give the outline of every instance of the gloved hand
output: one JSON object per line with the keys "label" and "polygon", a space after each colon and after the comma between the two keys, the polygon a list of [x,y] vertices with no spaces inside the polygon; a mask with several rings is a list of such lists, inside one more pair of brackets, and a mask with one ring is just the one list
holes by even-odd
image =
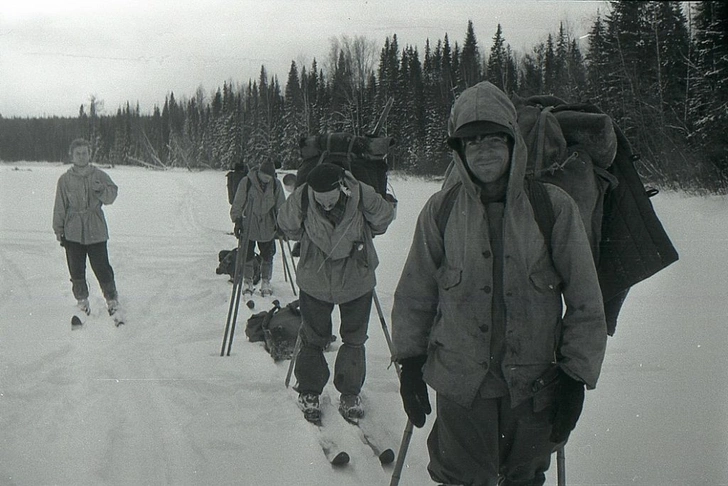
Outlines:
{"label": "gloved hand", "polygon": [[242,218],[238,218],[235,222],[234,229],[234,234],[239,240],[242,236],[243,230],[243,225]]}
{"label": "gloved hand", "polygon": [[275,238],[280,240],[283,241],[287,241],[288,239],[288,237],[286,235],[280,228],[276,227],[275,236]]}
{"label": "gloved hand", "polygon": [[96,179],[94,179],[92,183],[92,188],[93,192],[98,193],[102,193],[105,188],[105,187],[104,183],[100,180]]}
{"label": "gloved hand", "polygon": [[428,396],[427,386],[423,378],[422,368],[428,356],[423,355],[403,359],[400,362],[401,369],[400,374],[400,392],[406,414],[413,425],[419,428],[423,427],[425,423],[426,417],[432,411]]}
{"label": "gloved hand", "polygon": [[562,371],[559,371],[559,382],[556,389],[556,396],[554,405],[554,409],[551,416],[552,430],[550,437],[550,441],[556,444],[564,442],[575,427],[582,411],[585,395],[585,387],[584,383],[575,380]]}
{"label": "gloved hand", "polygon": [[63,234],[56,234],[56,238],[59,243],[61,247],[65,247],[66,242],[65,238]]}

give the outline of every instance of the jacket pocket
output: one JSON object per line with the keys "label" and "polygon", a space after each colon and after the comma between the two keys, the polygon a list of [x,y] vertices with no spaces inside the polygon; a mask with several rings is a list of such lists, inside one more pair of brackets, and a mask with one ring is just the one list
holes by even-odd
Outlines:
{"label": "jacket pocket", "polygon": [[537,290],[547,293],[559,293],[561,290],[562,281],[557,272],[551,269],[547,269],[532,273],[529,277],[530,280]]}
{"label": "jacket pocket", "polygon": [[444,290],[449,290],[460,284],[462,277],[462,270],[458,268],[452,267],[446,265],[438,269],[435,276],[436,279],[440,288]]}

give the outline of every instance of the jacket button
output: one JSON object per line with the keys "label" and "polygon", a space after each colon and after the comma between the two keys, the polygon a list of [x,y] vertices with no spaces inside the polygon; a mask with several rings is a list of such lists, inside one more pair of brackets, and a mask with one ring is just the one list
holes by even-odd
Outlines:
{"label": "jacket button", "polygon": [[479,327],[479,329],[484,333],[489,331],[489,326],[486,324],[484,324]]}
{"label": "jacket button", "polygon": [[490,286],[484,286],[482,290],[486,293],[490,293],[492,289],[491,288]]}
{"label": "jacket button", "polygon": [[482,253],[485,258],[490,258],[491,256],[491,252],[488,250],[486,250]]}

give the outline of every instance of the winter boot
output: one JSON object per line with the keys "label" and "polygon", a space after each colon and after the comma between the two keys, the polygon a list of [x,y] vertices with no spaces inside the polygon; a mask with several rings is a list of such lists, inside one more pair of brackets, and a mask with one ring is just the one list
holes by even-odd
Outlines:
{"label": "winter boot", "polygon": [[120,308],[118,299],[111,299],[107,301],[107,309],[109,314],[112,318],[116,327],[124,324],[124,317],[122,312]]}
{"label": "winter boot", "polygon": [[245,278],[243,282],[243,295],[248,295],[252,296],[254,292],[254,287],[252,279]]}
{"label": "winter boot", "polygon": [[365,415],[359,395],[347,394],[341,394],[339,406],[339,411],[343,418],[350,422],[355,423]]}
{"label": "winter boot", "polygon": [[269,279],[263,279],[261,285],[261,287],[260,292],[263,297],[272,295],[272,290],[271,286],[270,281]]}
{"label": "winter boot", "polygon": [[90,308],[88,299],[79,299],[77,302],[77,306],[71,321],[73,329],[79,327],[85,323],[87,318],[90,314]]}
{"label": "winter boot", "polygon": [[310,422],[319,425],[321,424],[321,410],[320,406],[319,395],[314,393],[299,393],[298,402],[298,406],[303,412],[305,419]]}

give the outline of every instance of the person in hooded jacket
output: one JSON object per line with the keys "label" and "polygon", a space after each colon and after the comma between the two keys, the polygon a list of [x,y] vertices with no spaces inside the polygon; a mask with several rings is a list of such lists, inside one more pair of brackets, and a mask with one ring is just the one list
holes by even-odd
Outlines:
{"label": "person in hooded jacket", "polygon": [[332,331],[331,315],[334,305],[338,305],[341,317],[340,332],[342,343],[338,350],[334,368],[334,386],[340,393],[339,411],[346,419],[354,421],[364,415],[359,395],[365,380],[366,369],[365,346],[374,287],[376,283],[375,272],[379,262],[373,243],[373,236],[384,233],[394,217],[394,208],[371,187],[356,180],[350,172],[337,165],[322,162],[307,175],[307,183],[300,186],[290,195],[278,215],[279,228],[291,239],[301,241],[300,257],[297,268],[297,279],[302,320],[301,338],[302,346],[295,363],[295,375],[298,382],[299,404],[306,419],[316,423],[321,417],[319,398],[331,374],[322,350],[330,343]]}
{"label": "person in hooded jacket", "polygon": [[[255,246],[257,242],[261,260],[261,295],[266,296],[272,294],[271,282],[274,256],[276,252],[275,240],[278,232],[276,220],[279,210],[285,201],[285,197],[281,183],[277,178],[273,161],[267,160],[241,180],[237,188],[230,212],[231,219],[235,225],[234,233],[239,238],[243,235],[243,224],[249,224],[247,252],[243,275],[243,292],[252,295],[253,291]],[[251,204],[251,213],[249,221],[244,221],[247,204]]]}
{"label": "person in hooded jacket", "polygon": [[86,264],[87,258],[98,281],[107,304],[108,313],[113,316],[119,311],[119,304],[114,272],[108,257],[107,242],[109,238],[108,228],[102,206],[112,204],[117,197],[118,188],[106,172],[91,164],[91,145],[86,139],[76,139],[71,144],[69,150],[70,161],[74,164],[58,179],[54,205],[52,226],[57,239],[65,250],[67,263],[71,279],[73,294],[77,301],[76,317],[82,322],[90,315],[89,292],[86,277]]}
{"label": "person in hooded jacket", "polygon": [[[516,119],[516,110],[506,95],[491,83],[482,82],[465,90],[452,105],[448,142],[454,153],[454,165],[442,189],[430,198],[419,215],[411,248],[395,293],[392,315],[394,358],[401,366],[400,389],[405,411],[413,424],[421,428],[431,410],[427,385],[436,391],[436,419],[428,439],[430,477],[441,483],[471,485],[543,485],[553,450],[563,445],[581,413],[585,388],[595,388],[605,352],[607,333],[600,288],[587,236],[575,201],[553,184],[545,187],[552,204],[555,219],[549,246],[545,242],[524,187],[527,153]],[[443,228],[442,207],[446,197],[455,197]]]}

